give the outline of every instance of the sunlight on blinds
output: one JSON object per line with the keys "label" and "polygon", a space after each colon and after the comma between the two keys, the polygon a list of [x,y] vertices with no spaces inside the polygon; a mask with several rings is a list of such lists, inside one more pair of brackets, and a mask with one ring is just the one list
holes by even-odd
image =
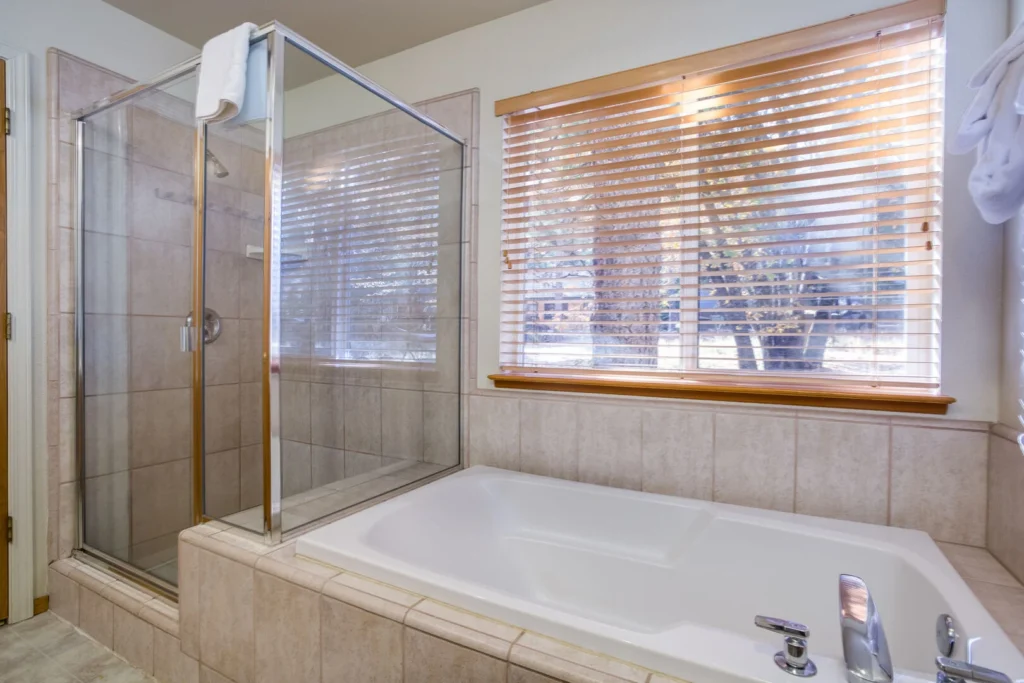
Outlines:
{"label": "sunlight on blinds", "polygon": [[871,385],[938,387],[939,370],[939,312],[943,62],[942,20],[935,18],[764,62],[693,74],[647,87],[505,116],[501,361],[504,371],[551,369],[603,374],[699,376],[767,375],[804,381],[811,376]]}

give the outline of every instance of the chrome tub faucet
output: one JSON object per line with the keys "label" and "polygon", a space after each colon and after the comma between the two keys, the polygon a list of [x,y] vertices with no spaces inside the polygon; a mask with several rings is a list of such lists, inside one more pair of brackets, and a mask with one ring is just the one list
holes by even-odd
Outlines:
{"label": "chrome tub faucet", "polygon": [[809,659],[807,640],[810,636],[810,630],[802,624],[783,619],[759,615],[754,620],[755,626],[780,634],[784,636],[784,649],[775,654],[774,660],[778,667],[789,674],[799,677],[811,677],[817,674],[817,668],[814,662]]}
{"label": "chrome tub faucet", "polygon": [[843,574],[839,578],[840,622],[848,683],[891,683],[893,679],[893,667],[882,623],[865,582],[856,576]]}

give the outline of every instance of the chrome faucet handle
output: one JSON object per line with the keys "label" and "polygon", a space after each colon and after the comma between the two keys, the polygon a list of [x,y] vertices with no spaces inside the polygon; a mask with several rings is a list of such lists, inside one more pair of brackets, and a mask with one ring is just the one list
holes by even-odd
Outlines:
{"label": "chrome faucet handle", "polygon": [[1007,675],[1001,672],[964,661],[954,660],[947,657],[940,656],[935,659],[939,670],[937,677],[937,683],[963,683],[967,681],[973,681],[977,683],[1014,683]]}
{"label": "chrome faucet handle", "polygon": [[800,623],[778,618],[758,615],[755,618],[754,622],[757,627],[786,635],[794,636],[805,639],[810,637],[810,632],[807,626]]}
{"label": "chrome faucet handle", "polygon": [[804,624],[778,618],[757,615],[754,620],[755,626],[786,636],[784,640],[785,648],[774,655],[774,661],[781,669],[792,675],[800,677],[811,677],[817,673],[816,665],[809,659],[807,639],[810,635],[810,630]]}

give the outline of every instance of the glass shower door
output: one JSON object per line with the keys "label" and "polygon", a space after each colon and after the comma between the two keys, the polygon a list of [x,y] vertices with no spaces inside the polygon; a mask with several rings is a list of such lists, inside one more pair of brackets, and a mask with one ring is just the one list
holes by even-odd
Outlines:
{"label": "glass shower door", "polygon": [[196,83],[195,71],[79,120],[79,191],[82,197],[77,236],[79,256],[77,336],[79,355],[77,423],[82,505],[82,543],[85,549],[111,562],[141,571],[157,584],[175,585],[177,576],[177,534],[193,524],[192,355],[182,351],[180,330],[192,307],[195,210],[194,170],[195,126],[192,112]]}

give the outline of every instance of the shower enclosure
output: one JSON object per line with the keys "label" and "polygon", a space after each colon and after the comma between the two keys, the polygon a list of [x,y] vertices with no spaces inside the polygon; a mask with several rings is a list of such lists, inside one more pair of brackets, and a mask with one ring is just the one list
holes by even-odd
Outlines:
{"label": "shower enclosure", "polygon": [[170,591],[176,583],[176,539],[180,529],[215,518],[276,542],[312,523],[461,465],[460,389],[463,139],[279,24],[272,23],[253,34],[246,102],[236,120],[203,126],[193,119],[199,57],[77,113],[78,358],[77,453],[81,476],[81,550]]}

